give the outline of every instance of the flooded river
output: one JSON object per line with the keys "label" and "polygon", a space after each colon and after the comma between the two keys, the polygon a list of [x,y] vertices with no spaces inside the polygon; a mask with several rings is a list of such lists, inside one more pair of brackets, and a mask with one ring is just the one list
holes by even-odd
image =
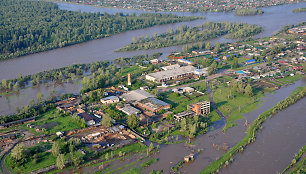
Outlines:
{"label": "flooded river", "polygon": [[[72,46],[61,48],[4,61],[0,61],[0,79],[9,79],[17,77],[18,73],[25,75],[32,74],[42,71],[78,63],[87,63],[104,60],[112,60],[119,57],[125,57],[143,54],[151,54],[155,52],[162,52],[164,58],[173,51],[181,50],[182,46],[176,46],[151,50],[124,52],[114,52],[118,49],[129,43],[133,37],[147,34],[152,35],[154,32],[159,33],[165,32],[170,27],[175,28],[182,25],[196,26],[206,21],[213,21],[218,22],[222,21],[241,22],[246,22],[263,26],[264,32],[255,37],[261,37],[270,36],[284,25],[289,24],[295,24],[306,20],[305,13],[292,13],[292,9],[305,6],[306,3],[300,3],[298,4],[293,4],[264,8],[265,13],[263,15],[253,16],[234,16],[233,13],[174,13],[180,15],[190,15],[205,16],[207,20],[199,20],[159,26],[133,31],[129,31],[106,38],[100,39],[78,44]],[[38,92],[42,92],[47,98],[50,87],[46,89],[44,88],[37,88],[21,90],[19,94],[12,94],[0,97],[0,115],[15,113],[16,106],[20,108],[29,103],[34,97],[35,99]],[[90,6],[70,4],[58,3],[60,8],[63,9],[76,11],[89,12],[113,13],[122,12],[126,14],[135,13],[141,13],[141,11],[117,9],[113,8],[101,8]],[[68,92],[76,93],[80,89],[80,85],[73,85],[69,84],[58,87],[55,90],[61,93]],[[232,42],[235,40],[231,40],[221,37],[210,41],[213,42]]]}
{"label": "flooded river", "polygon": [[[184,164],[182,168],[179,171],[183,173],[198,173],[205,168],[205,167],[225,153],[222,148],[224,145],[228,145],[230,148],[237,144],[242,139],[246,136],[246,131],[247,127],[243,126],[246,118],[249,123],[256,119],[259,115],[290,95],[290,93],[298,87],[306,85],[306,81],[298,81],[297,83],[280,89],[273,93],[268,94],[264,97],[256,110],[244,115],[245,119],[244,119],[236,121],[237,126],[229,129],[226,133],[222,133],[220,128],[198,137],[193,141],[194,145],[192,146],[186,146],[185,143],[169,145],[163,145],[159,152],[155,157],[159,158],[159,161],[142,171],[148,173],[154,169],[162,169],[166,173],[170,172],[171,168],[179,162],[183,160],[184,156],[194,153],[196,154],[195,161],[188,164]],[[277,116],[270,121],[275,124],[268,123],[269,127],[265,125],[264,132],[266,128],[271,131],[266,134],[271,134],[272,131],[276,131],[283,126],[288,126],[287,122],[290,123],[290,131],[287,129],[282,130],[283,134],[282,133],[276,136],[271,135],[269,137],[270,147],[267,147],[258,145],[249,152],[255,153],[263,151],[271,151],[275,149],[278,151],[284,151],[283,154],[287,154],[288,159],[281,164],[288,163],[292,158],[292,151],[297,152],[299,148],[305,145],[306,136],[301,132],[297,135],[298,132],[306,129],[301,127],[301,123],[297,121],[289,121],[292,120],[297,120],[297,115],[293,119],[289,117],[280,118],[280,121]],[[241,173],[248,173],[248,167],[253,165],[254,161],[247,161],[248,156],[241,155],[242,160],[236,160],[241,162],[241,165],[234,165],[236,166],[231,173],[239,173],[240,168],[244,168],[246,171]],[[260,159],[261,164],[267,164],[271,162],[271,159],[284,159],[287,156],[276,153],[269,153],[269,157]],[[304,104],[299,102],[291,107],[299,108]],[[295,145],[290,148],[284,148],[288,143],[295,143]],[[305,112],[300,109],[298,113],[292,112],[300,116]],[[288,115],[288,109],[281,112],[277,115],[283,114]],[[270,165],[271,170],[277,171],[276,166]],[[256,141],[263,141],[262,138],[257,138]],[[212,147],[214,145],[218,145],[220,149]],[[198,149],[204,149],[202,152],[198,153]],[[305,140],[297,140],[303,136]],[[248,148],[244,151],[248,153]],[[298,120],[305,120],[305,116],[304,118]],[[286,142],[291,140],[295,140],[291,142]],[[279,120],[274,123],[274,120]],[[242,165],[249,165],[247,167]],[[256,165],[252,167],[255,169]],[[305,105],[305,98],[304,100],[303,100]],[[279,157],[283,155],[283,158]],[[227,171],[223,172],[227,174]],[[256,173],[262,173],[261,171]]]}
{"label": "flooded river", "polygon": [[250,144],[243,153],[237,155],[237,157],[231,165],[220,172],[226,174],[233,174],[242,173],[255,174],[259,173],[264,174],[274,174],[282,171],[290,164],[292,159],[294,158],[294,154],[298,152],[299,149],[306,145],[306,119],[305,115],[306,97],[281,112],[277,114],[271,119],[266,121],[263,125],[263,130],[259,134],[256,139],[255,143]]}
{"label": "flooded river", "polygon": [[[251,16],[234,16],[233,13],[175,13],[179,15],[192,15],[205,16],[207,20],[199,20],[159,26],[138,30],[126,32],[109,37],[78,44],[71,46],[52,50],[40,53],[25,56],[0,62],[0,79],[9,79],[17,77],[18,73],[24,75],[33,74],[42,71],[66,66],[78,63],[87,63],[104,60],[111,60],[120,57],[132,56],[146,53],[151,54],[155,52],[162,52],[165,56],[172,52],[172,51],[181,50],[182,46],[177,46],[152,50],[125,52],[120,53],[114,51],[131,42],[132,38],[137,36],[149,34],[165,32],[169,27],[175,28],[182,25],[196,26],[206,21],[212,21],[219,22],[223,21],[240,22],[245,22],[253,24],[257,24],[263,26],[264,32],[255,37],[260,37],[271,36],[283,26],[287,24],[296,24],[306,19],[305,13],[293,13],[292,9],[299,7],[304,7],[306,3],[301,3],[297,4],[293,4],[264,8],[265,13],[263,15]],[[115,13],[120,11],[124,13],[130,13],[135,12],[129,10],[107,9],[81,5],[68,4],[58,3],[60,8],[70,10],[92,12],[104,12]],[[213,42],[217,41],[224,42],[231,42],[231,40],[221,38],[211,41]]]}

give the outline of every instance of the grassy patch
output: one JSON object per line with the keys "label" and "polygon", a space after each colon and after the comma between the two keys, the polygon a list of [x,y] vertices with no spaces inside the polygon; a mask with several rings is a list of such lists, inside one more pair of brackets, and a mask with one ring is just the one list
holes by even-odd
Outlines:
{"label": "grassy patch", "polygon": [[[23,165],[18,167],[14,164],[10,155],[9,155],[5,158],[4,165],[8,168],[9,168],[15,173],[29,173],[33,171],[53,165],[56,163],[56,157],[55,157],[49,152],[43,152],[40,154],[41,156],[40,160],[36,163],[31,159],[29,159],[29,161]],[[14,168],[10,168],[13,166],[14,166]]]}
{"label": "grassy patch", "polygon": [[301,75],[295,75],[293,76],[288,76],[283,78],[277,79],[278,81],[283,82],[288,84],[289,83],[293,83],[293,82],[303,78],[305,76]]}
{"label": "grassy patch", "polygon": [[151,165],[152,165],[152,164],[157,162],[159,160],[157,158],[153,158],[151,159],[146,161],[140,165],[142,169],[143,168],[147,167]]}
{"label": "grassy patch", "polygon": [[[57,124],[57,125],[51,128],[47,128],[45,132],[41,132],[43,131],[37,133],[35,130],[35,128],[33,129],[27,129],[31,132],[35,134],[53,134],[60,131],[67,131],[81,128],[81,125],[76,122],[72,117],[71,115],[67,114],[57,113],[59,112],[55,109],[54,109],[45,113],[38,117],[37,118],[37,122],[36,120],[33,124],[36,126],[39,126],[47,124],[52,122]],[[24,127],[25,129],[25,124]]]}

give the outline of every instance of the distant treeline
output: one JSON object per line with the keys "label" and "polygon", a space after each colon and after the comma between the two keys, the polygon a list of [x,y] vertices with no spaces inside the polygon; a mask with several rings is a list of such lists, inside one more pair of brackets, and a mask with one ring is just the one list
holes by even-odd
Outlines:
{"label": "distant treeline", "polygon": [[306,7],[304,8],[297,8],[292,11],[295,13],[302,12],[306,12]]}
{"label": "distant treeline", "polygon": [[241,16],[249,16],[263,14],[263,10],[261,9],[239,9],[235,10],[235,11],[234,15]]}
{"label": "distant treeline", "polygon": [[25,55],[74,44],[94,39],[106,37],[111,35],[129,30],[134,30],[159,25],[184,21],[188,21],[197,19],[200,17],[183,17],[170,14],[161,14],[157,13],[143,14],[138,15],[134,14],[130,15],[125,15],[121,13],[118,13],[114,15],[97,13],[83,13],[64,10],[59,9],[58,5],[54,3],[38,1],[16,0],[1,0],[0,5],[0,60],[12,58]]}
{"label": "distant treeline", "polygon": [[146,37],[142,36],[135,38],[133,38],[132,42],[128,45],[118,50],[119,51],[144,50],[160,48],[197,42],[203,41],[219,37],[224,35],[228,35],[225,37],[232,39],[239,39],[252,36],[262,32],[262,27],[255,25],[244,23],[236,23],[224,22],[220,23],[210,22],[206,22],[205,24],[195,27],[189,27],[185,25],[177,28],[176,31],[169,27],[168,31],[158,35],[155,33],[151,38],[148,34]]}
{"label": "distant treeline", "polygon": [[[86,64],[76,64],[65,67],[50,70],[41,72],[32,75],[22,76],[20,73],[17,78],[9,80],[3,79],[0,84],[0,91],[8,91],[15,90],[17,91],[25,86],[30,82],[32,85],[36,85],[51,81],[60,83],[77,79],[79,79],[90,74],[96,75],[99,71],[99,74],[103,72],[103,80],[112,81],[110,80],[120,81],[121,76],[120,75],[121,70],[115,65],[119,65],[122,67],[125,65],[130,65],[135,63],[144,64],[144,62],[156,58],[160,57],[161,53],[155,53],[151,56],[147,55],[140,55],[132,57],[120,58],[115,59],[113,64],[108,61],[100,61],[92,63]],[[91,89],[95,88],[96,89],[99,85],[98,81],[94,81],[96,82],[91,84]],[[114,77],[115,74],[117,74],[118,78]],[[93,79],[95,79],[95,75]]]}

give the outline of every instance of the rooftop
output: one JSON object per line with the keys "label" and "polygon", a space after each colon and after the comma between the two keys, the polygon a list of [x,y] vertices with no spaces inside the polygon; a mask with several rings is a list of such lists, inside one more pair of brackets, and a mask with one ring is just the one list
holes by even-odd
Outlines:
{"label": "rooftop", "polygon": [[134,90],[122,95],[123,99],[128,102],[138,101],[151,97],[155,97],[154,95],[144,90],[138,89],[139,90]]}
{"label": "rooftop", "polygon": [[186,73],[193,73],[196,68],[192,66],[182,66],[184,67],[180,67],[175,69],[164,71],[162,71],[154,73],[149,74],[147,75],[155,78],[158,79],[163,79],[175,76]]}

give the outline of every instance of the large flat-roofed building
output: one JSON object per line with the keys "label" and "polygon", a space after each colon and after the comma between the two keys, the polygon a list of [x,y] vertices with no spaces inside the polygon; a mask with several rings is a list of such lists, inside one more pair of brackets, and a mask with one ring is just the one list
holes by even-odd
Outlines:
{"label": "large flat-roofed building", "polygon": [[136,115],[141,112],[140,111],[140,110],[137,109],[129,104],[125,104],[122,108],[118,108],[118,109],[128,115],[132,115],[132,114]]}
{"label": "large flat-roofed building", "polygon": [[146,75],[146,79],[151,81],[159,83],[184,77],[193,75],[193,74],[196,69],[195,67],[191,66],[185,66],[181,67],[169,70],[153,73]]}
{"label": "large flat-roofed building", "polygon": [[189,106],[189,107],[192,111],[196,113],[196,115],[204,115],[210,113],[210,101],[204,101],[202,102],[197,103],[190,105]]}
{"label": "large flat-roofed building", "polygon": [[170,104],[167,103],[156,98],[152,97],[148,98],[142,100],[137,103],[137,107],[142,108],[140,109],[148,110],[152,112],[158,112],[163,109],[170,109]]}
{"label": "large flat-roofed building", "polygon": [[139,90],[134,90],[122,95],[123,100],[128,102],[130,103],[137,102],[144,99],[151,97],[155,97],[154,95],[144,90],[138,89]]}

